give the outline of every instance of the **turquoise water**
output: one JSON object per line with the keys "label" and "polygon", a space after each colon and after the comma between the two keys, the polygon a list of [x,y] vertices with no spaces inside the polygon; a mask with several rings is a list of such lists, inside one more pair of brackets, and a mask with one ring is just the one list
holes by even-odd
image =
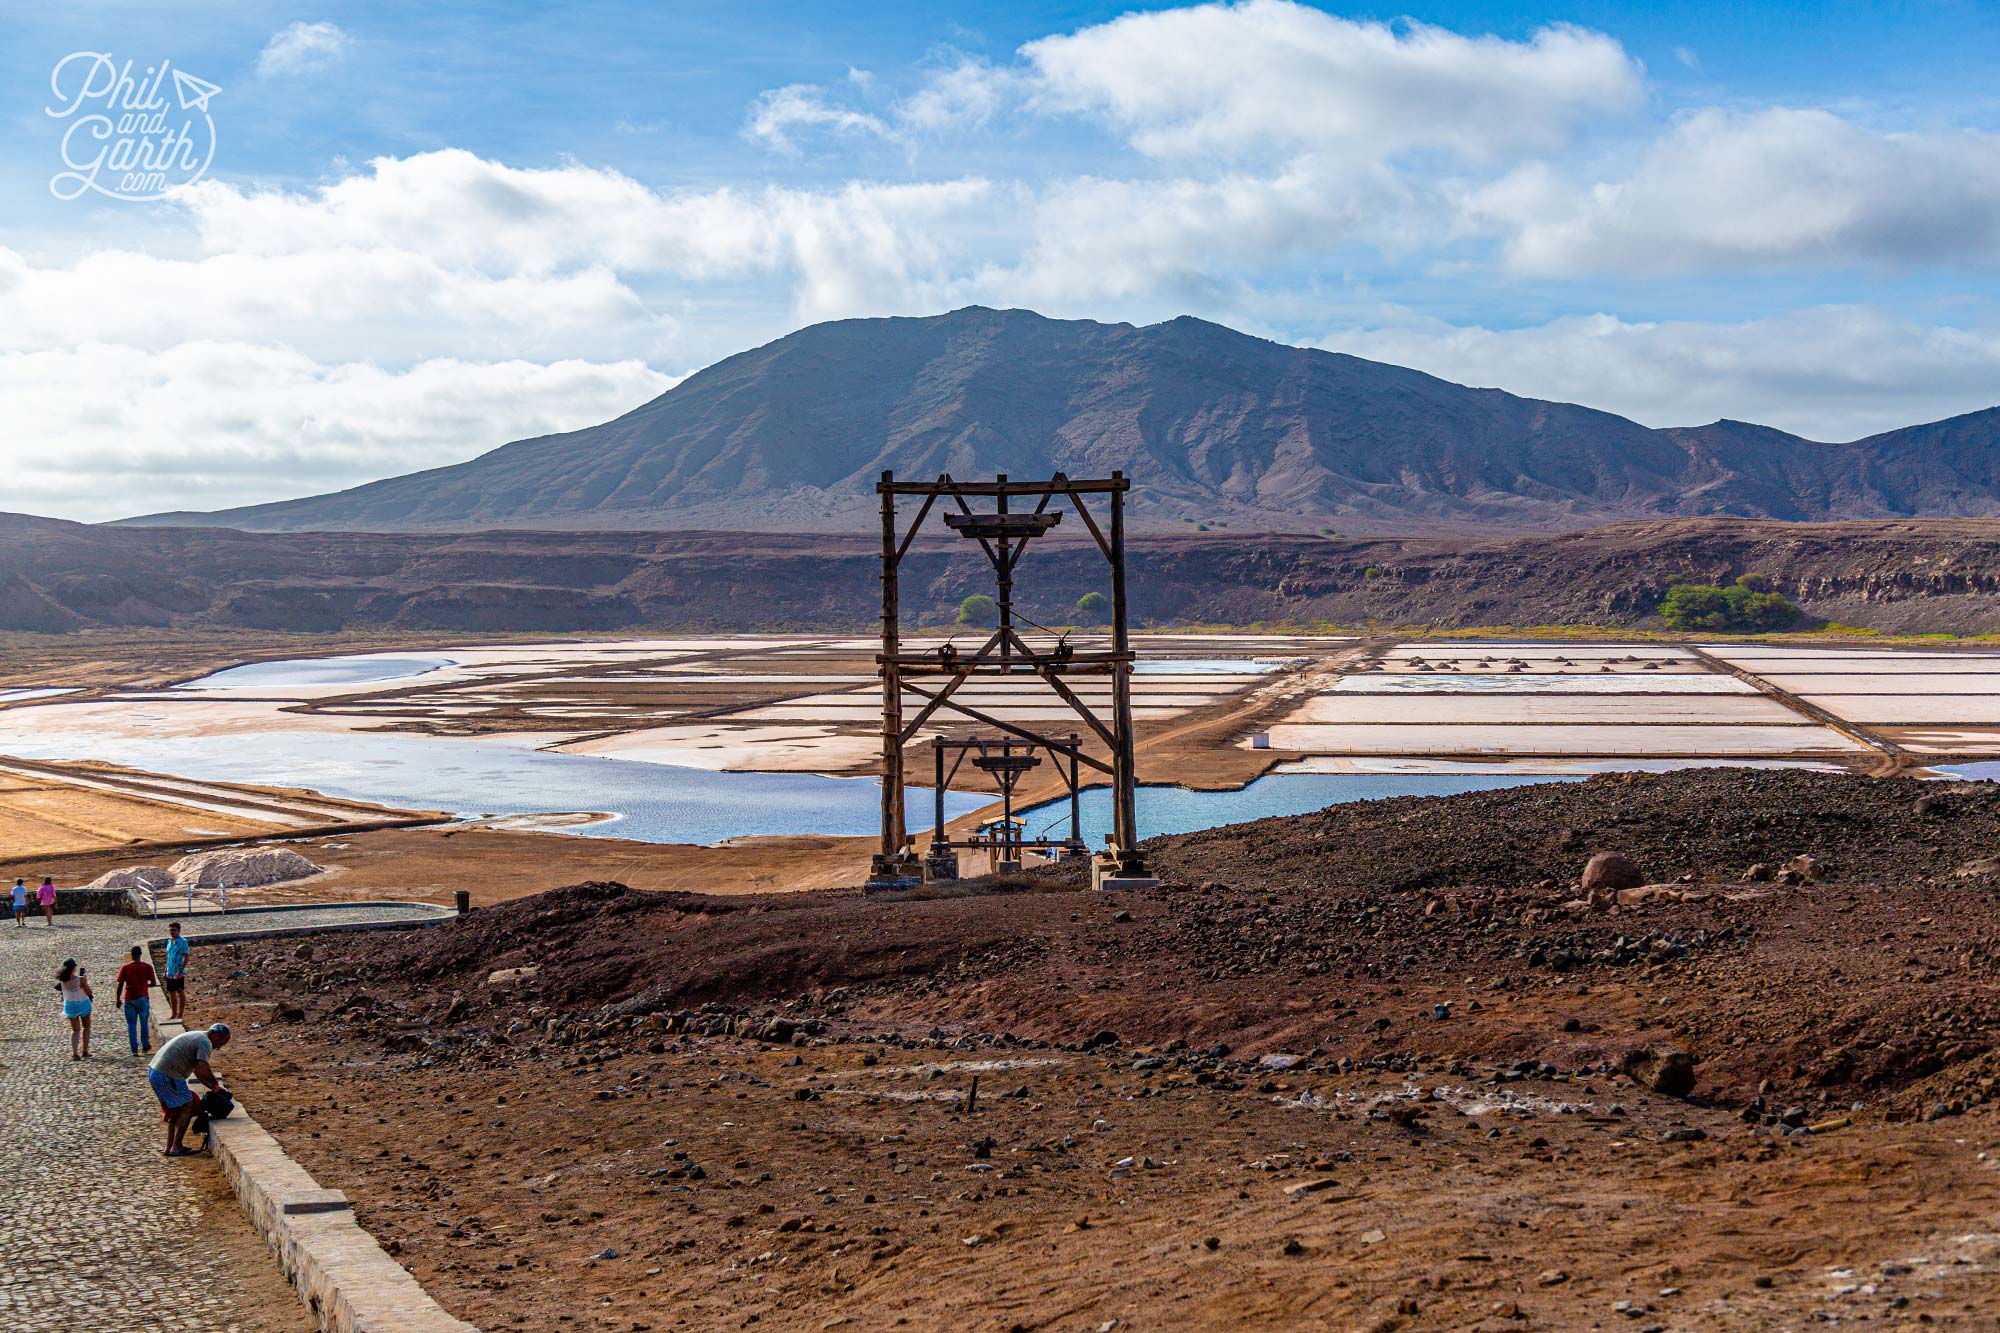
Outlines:
{"label": "turquoise water", "polygon": [[[0,713],[0,750],[25,758],[51,760],[97,759],[200,780],[311,788],[325,795],[398,807],[443,810],[465,817],[595,811],[616,815],[611,821],[559,830],[568,834],[660,842],[710,844],[738,837],[781,834],[872,835],[879,831],[879,781],[804,774],[720,772],[595,756],[549,753],[478,740],[377,732],[327,733],[288,730],[215,736],[147,735],[72,728],[57,732],[5,736],[5,715]],[[992,798],[951,792],[946,803],[950,818],[978,809]],[[929,812],[930,791],[909,791],[908,809]],[[192,701],[172,708],[207,707]]]}
{"label": "turquoise water", "polygon": [[[1546,782],[1583,780],[1581,776],[1481,775],[1278,774],[1265,776],[1234,792],[1193,791],[1177,787],[1141,785],[1135,797],[1141,838],[1194,831],[1275,816],[1309,813],[1335,804],[1410,795],[1446,795]],[[1080,812],[1084,838],[1091,848],[1103,847],[1112,824],[1109,788],[1094,788],[1083,793]],[[1067,832],[1067,800],[1040,805],[1022,814],[1029,836],[1061,836]]]}
{"label": "turquoise water", "polygon": [[452,659],[441,657],[328,657],[251,663],[226,669],[185,684],[179,688],[240,687],[275,688],[337,684],[363,684],[414,677],[452,664]]}

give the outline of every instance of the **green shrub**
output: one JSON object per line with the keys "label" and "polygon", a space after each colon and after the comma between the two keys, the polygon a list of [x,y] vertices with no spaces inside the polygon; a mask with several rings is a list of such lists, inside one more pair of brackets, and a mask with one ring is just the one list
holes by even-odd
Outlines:
{"label": "green shrub", "polygon": [[974,594],[961,601],[956,622],[963,625],[990,626],[997,623],[997,608],[993,598],[984,594]]}
{"label": "green shrub", "polygon": [[1770,632],[1789,628],[1801,617],[1800,609],[1782,594],[1769,590],[1769,580],[1762,576],[1746,574],[1727,587],[1682,583],[1672,584],[1659,605],[1659,613],[1670,629],[1674,630],[1737,633]]}
{"label": "green shrub", "polygon": [[1078,599],[1075,608],[1081,624],[1098,624],[1107,623],[1110,617],[1111,607],[1110,601],[1103,593],[1091,590]]}

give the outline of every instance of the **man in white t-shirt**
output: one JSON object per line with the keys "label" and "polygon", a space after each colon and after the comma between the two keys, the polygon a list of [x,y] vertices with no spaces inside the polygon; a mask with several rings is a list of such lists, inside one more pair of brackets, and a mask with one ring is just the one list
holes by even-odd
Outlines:
{"label": "man in white t-shirt", "polygon": [[164,1155],[171,1157],[192,1155],[182,1142],[200,1101],[187,1083],[192,1077],[212,1090],[222,1089],[222,1083],[209,1064],[214,1052],[227,1045],[232,1036],[227,1024],[218,1022],[203,1030],[188,1030],[162,1046],[149,1064],[148,1077],[154,1093],[167,1114],[167,1145]]}

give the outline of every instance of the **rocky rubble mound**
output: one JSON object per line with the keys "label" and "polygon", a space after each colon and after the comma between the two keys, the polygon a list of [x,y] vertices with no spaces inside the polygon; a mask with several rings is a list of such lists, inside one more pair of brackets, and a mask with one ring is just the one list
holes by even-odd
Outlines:
{"label": "rocky rubble mound", "polygon": [[[1960,867],[2000,853],[2000,784],[1881,778],[1791,770],[1718,768],[1657,774],[1628,773],[1443,797],[1404,797],[1332,806],[1315,814],[1269,819],[1151,840],[1147,845],[1158,874],[1191,883],[1213,880],[1346,890],[1395,891],[1466,886],[1521,887],[1579,886],[1579,873],[1596,853],[1613,853],[1601,871],[1642,869],[1650,881],[1740,881],[1748,867],[1763,867],[1761,878],[1845,882],[1905,882],[1956,877]],[[1065,885],[1087,881],[1087,866],[1077,865],[1034,872]]]}
{"label": "rocky rubble mound", "polygon": [[159,866],[139,866],[119,869],[107,872],[81,887],[90,890],[130,891],[164,887],[174,882],[173,874],[167,869]]}
{"label": "rocky rubble mound", "polygon": [[322,868],[296,852],[284,848],[250,847],[246,848],[225,848],[191,854],[176,861],[169,870],[170,882],[234,887],[253,887],[297,880],[322,873]]}

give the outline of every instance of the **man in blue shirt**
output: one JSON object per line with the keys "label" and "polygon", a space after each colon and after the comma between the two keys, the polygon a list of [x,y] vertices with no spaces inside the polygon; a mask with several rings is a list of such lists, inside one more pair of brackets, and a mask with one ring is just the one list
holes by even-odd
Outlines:
{"label": "man in blue shirt", "polygon": [[170,1004],[170,1018],[181,1021],[185,1002],[185,972],[191,943],[183,937],[180,923],[172,921],[169,925],[169,937],[165,951],[165,974],[161,982]]}

